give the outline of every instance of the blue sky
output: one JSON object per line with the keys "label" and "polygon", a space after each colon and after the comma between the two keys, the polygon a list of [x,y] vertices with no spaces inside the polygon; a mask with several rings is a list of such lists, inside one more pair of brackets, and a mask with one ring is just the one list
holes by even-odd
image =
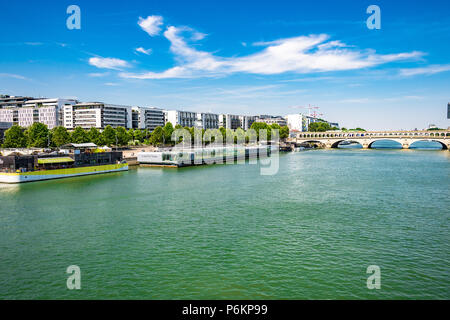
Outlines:
{"label": "blue sky", "polygon": [[[75,97],[83,101],[102,101],[119,104],[149,106],[221,113],[248,114],[287,114],[308,111],[298,106],[318,106],[323,117],[347,127],[359,126],[369,129],[422,129],[431,123],[447,128],[450,124],[446,117],[446,107],[450,99],[450,2],[433,0],[423,1],[244,1],[128,1],[124,2],[92,1],[8,1],[0,0],[0,94],[54,97]],[[381,7],[381,30],[371,30],[366,27],[367,7],[373,3]],[[81,10],[81,30],[69,30],[66,26],[67,6],[77,4]]]}

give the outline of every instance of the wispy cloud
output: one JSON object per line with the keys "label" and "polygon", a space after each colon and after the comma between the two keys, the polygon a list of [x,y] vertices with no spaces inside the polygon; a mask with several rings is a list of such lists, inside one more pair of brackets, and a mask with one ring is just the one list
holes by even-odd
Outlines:
{"label": "wispy cloud", "polygon": [[16,74],[4,73],[0,73],[0,77],[11,78],[23,80],[28,80],[30,79],[26,77],[21,75]]}
{"label": "wispy cloud", "polygon": [[129,67],[130,65],[127,61],[115,58],[114,58],[93,57],[89,59],[89,64],[98,68],[105,69],[110,69],[119,70],[122,68]]}
{"label": "wispy cloud", "polygon": [[[266,47],[259,52],[244,57],[221,57],[208,52],[199,50],[188,43],[188,40],[201,39],[197,36],[185,37],[185,32],[196,33],[190,28],[169,26],[164,33],[164,37],[171,43],[170,50],[175,56],[178,65],[161,72],[150,71],[139,73],[121,73],[120,76],[125,78],[146,79],[187,78],[229,75],[235,73],[244,73],[264,75],[271,75],[291,72],[300,74],[361,69],[396,61],[420,58],[424,54],[416,51],[404,53],[388,54],[378,54],[373,50],[358,50],[337,40],[331,41],[329,36],[325,34],[293,37],[267,42],[261,42],[253,44]],[[154,25],[154,18],[151,23],[140,26],[150,34],[155,35],[148,32],[148,25]]]}
{"label": "wispy cloud", "polygon": [[431,66],[417,68],[401,69],[399,73],[402,76],[406,76],[406,77],[418,75],[432,75],[438,73],[449,71],[450,71],[450,65],[429,65]]}
{"label": "wispy cloud", "polygon": [[26,42],[23,44],[31,46],[40,46],[44,44],[41,42]]}
{"label": "wispy cloud", "polygon": [[152,53],[152,49],[145,49],[142,47],[138,47],[140,48],[136,48],[135,51],[136,52],[141,53],[146,55],[150,55]]}
{"label": "wispy cloud", "polygon": [[109,75],[109,72],[104,72],[100,73],[89,73],[88,76],[91,77],[97,78],[101,77],[105,77],[105,76]]}
{"label": "wispy cloud", "polygon": [[159,34],[161,30],[161,25],[163,25],[163,17],[155,15],[151,15],[153,16],[149,16],[146,18],[139,17],[138,25],[151,36],[155,36]]}

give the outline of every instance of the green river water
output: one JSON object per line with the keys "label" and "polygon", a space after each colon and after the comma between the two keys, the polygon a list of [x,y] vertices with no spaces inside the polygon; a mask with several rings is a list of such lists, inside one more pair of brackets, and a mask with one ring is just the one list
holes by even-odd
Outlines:
{"label": "green river water", "polygon": [[[260,164],[246,165],[212,165],[177,169],[135,168],[127,172],[14,185],[0,185],[0,299],[420,299],[450,299],[450,221],[449,198],[450,151],[390,150],[317,150],[280,155],[278,173],[270,176],[260,175]],[[367,277],[366,270],[369,265],[378,265],[381,270],[381,289],[369,290],[366,285]],[[68,290],[66,267],[77,264],[81,270],[81,290]]]}

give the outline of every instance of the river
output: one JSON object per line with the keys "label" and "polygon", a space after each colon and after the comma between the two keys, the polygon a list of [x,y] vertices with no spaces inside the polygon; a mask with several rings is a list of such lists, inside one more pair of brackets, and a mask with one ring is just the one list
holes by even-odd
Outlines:
{"label": "river", "polygon": [[[135,168],[127,172],[16,185],[0,185],[0,298],[19,299],[400,299],[449,299],[450,222],[449,197],[450,151],[392,150],[352,150],[314,150],[280,155],[278,174],[268,176],[260,175],[260,165],[212,165],[177,169]],[[68,290],[66,267],[77,264],[81,270],[81,290]],[[381,271],[381,289],[368,290],[366,283],[368,265],[378,265]]]}

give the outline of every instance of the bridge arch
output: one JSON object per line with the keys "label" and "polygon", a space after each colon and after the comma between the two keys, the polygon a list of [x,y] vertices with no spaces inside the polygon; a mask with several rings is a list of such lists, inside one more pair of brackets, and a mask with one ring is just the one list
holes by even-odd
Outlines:
{"label": "bridge arch", "polygon": [[346,141],[348,141],[352,143],[356,143],[360,145],[362,148],[363,146],[360,142],[356,140],[346,139],[342,139],[337,141],[332,144],[331,143],[331,148],[338,148],[340,143]]}
{"label": "bridge arch", "polygon": [[[369,150],[370,149],[374,148],[373,145],[374,143],[384,141],[395,142],[400,146],[398,147],[403,148],[403,144],[401,140],[393,138],[385,137],[387,138],[381,138],[372,140],[368,145]],[[395,149],[394,147],[393,149]]]}
{"label": "bridge arch", "polygon": [[435,142],[441,145],[442,149],[443,150],[447,150],[449,147],[443,142],[438,140],[432,139],[424,139],[422,140],[415,140],[412,144],[411,142],[410,148],[417,142]]}

